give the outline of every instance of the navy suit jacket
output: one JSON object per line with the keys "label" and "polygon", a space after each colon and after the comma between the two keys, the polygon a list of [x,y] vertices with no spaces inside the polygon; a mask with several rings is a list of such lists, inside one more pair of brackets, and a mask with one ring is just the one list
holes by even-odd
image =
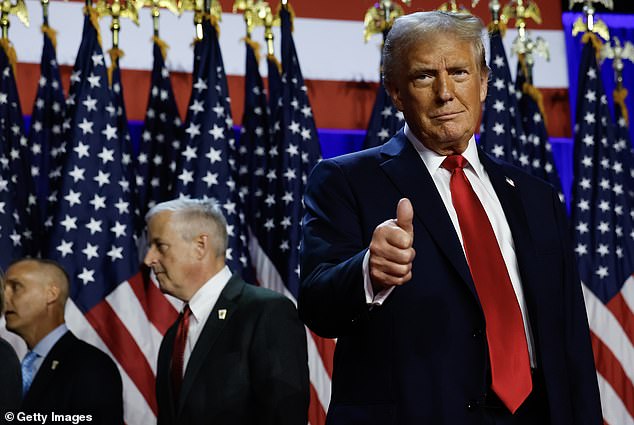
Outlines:
{"label": "navy suit jacket", "polygon": [[220,424],[243,425],[306,425],[309,399],[309,379],[305,328],[299,319],[296,308],[288,298],[271,290],[247,284],[234,275],[223,289],[206,322],[187,363],[178,401],[174,401],[170,375],[171,355],[178,321],[168,330],[161,344],[158,361],[156,389],[159,409],[158,425],[211,425]]}
{"label": "navy suit jacket", "polygon": [[[401,131],[383,146],[321,162],[315,167],[309,180],[305,200],[307,210],[301,259],[302,282],[299,300],[300,317],[319,335],[338,338],[334,362],[332,397],[328,415],[328,424],[402,424],[467,425],[483,423],[483,413],[479,408],[489,391],[490,379],[484,317],[460,242],[444,205],[430,175],[417,152]],[[501,203],[512,233],[537,356],[537,368],[544,377],[552,425],[602,424],[596,377],[584,304],[574,257],[568,242],[568,229],[564,211],[556,193],[551,186],[509,165],[499,164],[480,151],[480,157]],[[415,256],[411,281],[393,291],[381,307],[367,308],[362,273],[362,262],[376,225],[396,216],[396,205],[403,196],[411,200],[415,215],[413,223]]]}
{"label": "navy suit jacket", "polygon": [[[7,341],[0,337],[0,419],[4,417],[5,412],[16,412],[20,406],[22,395],[22,388],[21,367],[20,362],[12,346]],[[3,423],[1,419],[0,423]]]}
{"label": "navy suit jacket", "polygon": [[55,344],[42,363],[23,401],[21,410],[31,413],[40,413],[49,415],[49,422],[51,412],[64,415],[92,415],[91,424],[114,425],[123,424],[123,394],[121,377],[116,366],[110,357],[95,347],[77,338],[69,330]]}

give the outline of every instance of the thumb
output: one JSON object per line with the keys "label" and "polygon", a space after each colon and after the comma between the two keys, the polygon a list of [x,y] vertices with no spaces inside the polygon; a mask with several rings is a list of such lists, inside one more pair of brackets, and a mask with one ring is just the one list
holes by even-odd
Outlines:
{"label": "thumb", "polygon": [[405,198],[401,198],[397,206],[396,217],[396,224],[401,228],[413,236],[413,222],[412,224],[414,214],[412,205],[409,199]]}

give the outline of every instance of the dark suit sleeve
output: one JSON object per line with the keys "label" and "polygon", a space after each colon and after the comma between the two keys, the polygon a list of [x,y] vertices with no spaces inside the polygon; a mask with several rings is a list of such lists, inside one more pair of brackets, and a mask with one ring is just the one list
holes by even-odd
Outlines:
{"label": "dark suit sleeve", "polygon": [[15,352],[9,343],[0,337],[0,417],[4,417],[4,414],[9,411],[14,412],[18,410],[21,402],[22,386],[21,369],[20,362]]}
{"label": "dark suit sleeve", "polygon": [[123,394],[121,377],[115,364],[106,354],[91,346],[89,350],[82,350],[82,357],[77,363],[77,373],[81,375],[75,380],[73,399],[72,403],[76,406],[70,409],[69,413],[81,413],[85,412],[93,416],[91,424],[112,425],[123,424]]}
{"label": "dark suit sleeve", "polygon": [[258,414],[258,425],[306,425],[310,393],[309,388],[309,378],[305,328],[299,320],[295,306],[286,298],[276,296],[275,298],[267,299],[261,316],[258,320],[249,354],[252,367],[252,382]]}
{"label": "dark suit sleeve", "polygon": [[337,337],[346,334],[351,325],[361,316],[367,314],[363,278],[362,265],[368,242],[364,242],[357,206],[353,193],[343,172],[335,162],[323,161],[315,167],[310,177],[304,199],[306,210],[303,226],[304,237],[301,252],[301,284],[299,300],[300,317],[316,333],[325,337]]}
{"label": "dark suit sleeve", "polygon": [[571,409],[574,415],[573,424],[583,424],[594,425],[603,423],[600,402],[597,379],[591,345],[587,316],[576,260],[570,242],[568,221],[563,207],[557,195],[553,189],[553,203],[557,211],[560,232],[559,236],[564,250],[564,298],[567,323],[565,325],[565,344],[567,363],[570,371],[569,375],[572,381],[569,387],[572,391],[571,398],[573,405]]}

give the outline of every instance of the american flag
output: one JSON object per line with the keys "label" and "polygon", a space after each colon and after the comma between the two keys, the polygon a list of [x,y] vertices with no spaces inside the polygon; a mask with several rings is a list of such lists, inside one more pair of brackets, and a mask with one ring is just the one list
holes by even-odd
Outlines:
{"label": "american flag", "polygon": [[563,192],[559,176],[556,167],[543,114],[538,102],[541,101],[541,94],[524,72],[529,72],[528,68],[523,68],[519,61],[515,88],[518,99],[519,112],[527,142],[520,157],[522,164],[529,167],[532,174],[548,182],[555,187],[562,202],[564,201]]}
{"label": "american flag", "polygon": [[165,65],[165,59],[161,47],[164,43],[155,37],[153,48],[154,60],[151,79],[150,91],[140,144],[139,153],[136,159],[136,176],[137,204],[140,210],[140,216],[144,217],[147,211],[157,203],[170,199],[175,175],[177,154],[179,153],[184,134],[175,99],[169,72]]}
{"label": "american flag", "polygon": [[521,121],[514,85],[512,81],[506,53],[502,41],[500,30],[496,29],[490,35],[490,57],[489,66],[491,70],[490,77],[491,82],[489,86],[482,119],[479,143],[485,151],[498,158],[517,165],[530,172],[530,166],[526,157],[522,157],[523,145],[526,141]]}
{"label": "american flag", "polygon": [[175,184],[175,194],[180,196],[197,197],[207,197],[216,200],[222,208],[228,224],[229,245],[226,254],[227,265],[235,273],[241,273],[249,268],[249,261],[246,225],[242,200],[239,195],[238,152],[235,142],[226,77],[216,31],[208,18],[203,21],[203,39],[196,41],[194,49],[194,63],[193,84],[185,127],[185,142],[177,168]]}
{"label": "american flag", "polygon": [[[260,284],[282,293],[296,302],[299,286],[299,248],[301,233],[301,222],[304,212],[302,198],[308,173],[319,159],[321,155],[314,121],[291,32],[291,18],[286,6],[280,10],[281,26],[281,49],[283,70],[278,90],[272,90],[270,103],[274,108],[272,115],[273,128],[272,135],[272,144],[268,152],[264,191],[256,218],[255,237],[250,239],[250,251]],[[330,384],[332,368],[333,341],[319,338],[307,330],[308,351],[311,388],[311,402],[309,412],[309,420],[312,425],[322,425],[325,421],[325,414],[330,398]],[[270,63],[269,71],[274,66]]]}
{"label": "american flag", "polygon": [[[40,76],[37,93],[31,116],[31,124],[29,136],[29,145],[32,157],[32,175],[36,182],[36,190],[39,206],[40,217],[45,218],[49,216],[47,199],[48,201],[49,194],[56,199],[58,186],[61,180],[63,155],[65,151],[65,146],[63,135],[65,128],[65,100],[55,48],[54,31],[45,23],[42,28],[43,32],[43,47],[40,66]],[[49,220],[48,227],[53,224]]]}
{"label": "american flag", "polygon": [[363,145],[364,149],[380,145],[390,139],[404,124],[404,117],[402,112],[398,111],[384,88],[383,84],[379,84],[376,95],[376,99],[373,108]]}
{"label": "american flag", "polygon": [[5,38],[0,41],[0,230],[0,246],[2,246],[0,258],[0,267],[4,270],[11,261],[26,255],[34,256],[38,253],[37,242],[39,237],[36,232],[39,227],[38,210],[34,184],[31,174],[31,156],[23,129],[23,118],[15,80],[14,67],[8,57],[15,57],[15,52],[9,40]]}
{"label": "american flag", "polygon": [[246,55],[245,90],[244,111],[243,115],[239,149],[240,155],[240,165],[239,169],[241,192],[245,202],[245,214],[251,234],[257,228],[258,224],[256,219],[264,192],[266,179],[267,161],[267,156],[271,146],[269,111],[268,102],[262,79],[259,72],[255,49],[259,46],[248,37],[245,41]]}
{"label": "american flag", "polygon": [[[634,158],[634,148],[631,141],[629,130],[629,115],[625,101],[627,97],[627,90],[623,87],[619,88],[617,87],[614,91],[614,101],[616,128],[616,136],[617,144],[626,146],[630,148],[632,153],[632,158]],[[630,180],[626,187],[631,200],[631,208],[634,209],[634,159],[633,164],[629,168],[629,176]],[[622,99],[622,101],[617,101],[617,98]]]}
{"label": "american flag", "polygon": [[[631,167],[631,156],[630,149],[623,140],[617,141],[598,67],[593,44],[587,41],[583,49],[579,74],[579,85],[574,147],[574,172],[572,218],[574,229],[574,240],[588,316],[601,396],[604,421],[611,425],[634,424],[634,355],[633,311],[634,301],[634,212],[627,190],[628,174]],[[593,35],[584,35],[584,41]]]}
{"label": "american flag", "polygon": [[71,121],[75,123],[67,134],[68,149],[48,253],[49,257],[61,263],[71,278],[70,298],[66,310],[67,323],[75,334],[111,355],[118,365],[124,384],[124,418],[127,424],[154,424],[157,410],[154,387],[156,358],[163,333],[176,318],[176,311],[155,286],[143,279],[139,271],[137,249],[134,237],[134,204],[131,186],[132,173],[130,162],[117,129],[117,116],[107,112],[113,103],[102,49],[98,41],[97,29],[93,26],[89,15],[96,12],[87,9],[82,40],[73,74],[74,85]]}

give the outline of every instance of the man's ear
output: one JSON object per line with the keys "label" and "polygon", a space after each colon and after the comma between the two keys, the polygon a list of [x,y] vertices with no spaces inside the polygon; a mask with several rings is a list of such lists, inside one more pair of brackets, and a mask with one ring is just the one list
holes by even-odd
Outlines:
{"label": "man's ear", "polygon": [[481,103],[485,101],[487,96],[488,88],[489,71],[488,68],[481,71],[481,75],[480,76],[481,80],[480,91],[480,99]]}
{"label": "man's ear", "polygon": [[52,283],[47,284],[46,292],[47,302],[48,304],[52,304],[57,302],[61,294],[61,289],[56,285]]}
{"label": "man's ear", "polygon": [[199,259],[204,257],[211,247],[210,246],[210,239],[208,235],[206,234],[199,234],[194,241],[196,246],[195,247]]}

